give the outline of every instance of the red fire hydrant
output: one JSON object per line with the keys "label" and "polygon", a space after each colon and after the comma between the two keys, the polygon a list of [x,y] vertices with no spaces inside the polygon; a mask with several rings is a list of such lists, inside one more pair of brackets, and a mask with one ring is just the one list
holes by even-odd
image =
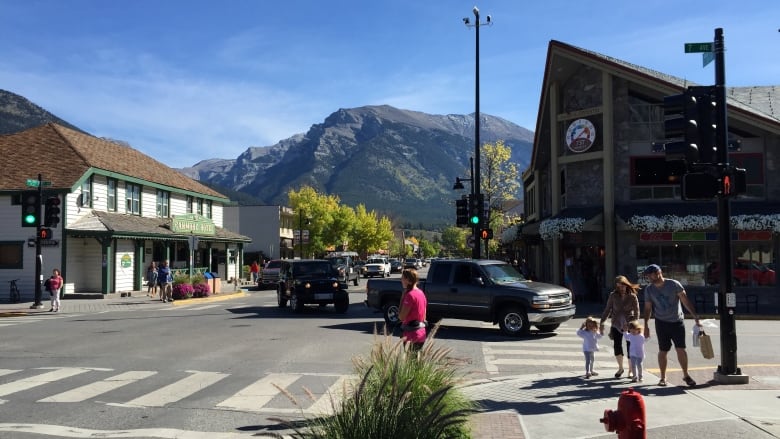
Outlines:
{"label": "red fire hydrant", "polygon": [[599,421],[605,425],[605,430],[609,432],[616,431],[619,439],[647,439],[646,426],[646,415],[644,401],[642,396],[631,387],[627,390],[622,392],[619,398],[617,411],[607,409],[604,413],[604,417]]}

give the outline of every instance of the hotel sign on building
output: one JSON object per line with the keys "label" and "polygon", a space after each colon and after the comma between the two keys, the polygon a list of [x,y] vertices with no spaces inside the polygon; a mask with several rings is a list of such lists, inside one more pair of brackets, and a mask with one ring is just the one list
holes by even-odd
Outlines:
{"label": "hotel sign on building", "polygon": [[171,230],[175,233],[186,233],[211,236],[215,235],[216,230],[214,222],[208,218],[195,214],[185,214],[172,217]]}

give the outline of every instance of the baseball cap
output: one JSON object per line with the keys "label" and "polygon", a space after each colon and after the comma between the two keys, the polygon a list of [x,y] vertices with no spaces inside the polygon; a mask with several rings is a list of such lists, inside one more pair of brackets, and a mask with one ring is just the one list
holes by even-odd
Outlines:
{"label": "baseball cap", "polygon": [[649,265],[644,269],[643,274],[646,275],[654,273],[661,271],[661,267],[659,265],[655,264],[650,264],[652,265]]}

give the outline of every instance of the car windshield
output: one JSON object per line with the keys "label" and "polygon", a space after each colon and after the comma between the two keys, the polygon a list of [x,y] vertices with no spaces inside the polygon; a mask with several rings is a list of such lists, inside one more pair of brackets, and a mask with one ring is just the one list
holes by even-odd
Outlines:
{"label": "car windshield", "polygon": [[309,276],[322,277],[330,277],[332,273],[332,266],[327,262],[311,262],[309,263],[303,263],[295,264],[293,268],[293,274],[297,277],[305,277]]}
{"label": "car windshield", "polygon": [[482,266],[492,280],[497,283],[510,283],[523,281],[527,281],[511,264],[491,264]]}
{"label": "car windshield", "polygon": [[266,268],[268,269],[275,268],[277,269],[281,267],[281,261],[277,260],[273,260],[268,262],[265,267]]}
{"label": "car windshield", "polygon": [[334,257],[332,258],[328,258],[328,259],[332,265],[345,265],[347,262],[347,258],[343,257]]}

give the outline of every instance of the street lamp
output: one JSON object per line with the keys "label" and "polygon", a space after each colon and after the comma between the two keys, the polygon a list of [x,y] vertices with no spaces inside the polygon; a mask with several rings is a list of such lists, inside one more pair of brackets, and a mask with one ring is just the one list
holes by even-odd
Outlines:
{"label": "street lamp", "polygon": [[[476,20],[472,25],[468,17],[463,18],[463,22],[469,28],[474,27],[476,32],[475,93],[475,151],[474,155],[475,161],[473,169],[472,196],[478,198],[481,190],[480,173],[480,117],[479,104],[480,100],[479,93],[479,28],[483,25],[492,25],[491,15],[486,15],[486,23],[480,23],[479,10],[476,6],[472,9]],[[479,224],[473,226],[472,231],[474,239],[474,245],[472,255],[473,260],[481,258],[481,246],[480,239],[476,236],[483,219],[481,214]]]}
{"label": "street lamp", "polygon": [[470,157],[470,178],[457,177],[453,186],[453,190],[462,190],[465,188],[463,184],[464,180],[470,182],[470,194],[474,194],[474,186],[473,182],[474,178],[474,161],[473,157]]}

